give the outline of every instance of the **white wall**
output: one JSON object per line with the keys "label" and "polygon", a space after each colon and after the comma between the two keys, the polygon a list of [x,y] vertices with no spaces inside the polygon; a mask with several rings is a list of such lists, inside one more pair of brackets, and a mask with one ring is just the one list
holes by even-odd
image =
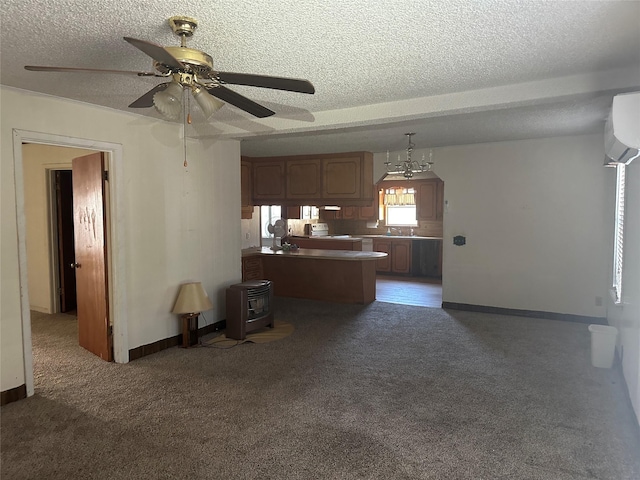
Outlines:
{"label": "white wall", "polygon": [[30,309],[45,313],[53,313],[54,301],[52,296],[54,280],[52,274],[51,225],[50,221],[51,209],[50,200],[51,196],[48,170],[57,170],[71,169],[71,162],[73,158],[93,153],[89,150],[85,150],[37,144],[26,144],[22,146],[23,154],[24,190],[26,225],[29,293]]}
{"label": "white wall", "polygon": [[[613,205],[612,169],[603,168],[604,150],[603,135],[585,135],[434,148],[434,171],[445,183],[443,301],[447,302],[598,317],[605,318],[606,312],[613,218],[608,207]],[[385,152],[374,154],[374,179],[384,175]],[[466,236],[466,246],[453,246],[453,238],[456,234]],[[413,154],[418,158],[429,151],[418,149]],[[602,306],[596,306],[596,296],[602,300]]]}
{"label": "white wall", "polygon": [[242,219],[241,222],[242,244],[242,249],[253,247],[260,246],[261,242],[260,208],[258,205],[253,208],[253,214],[251,219]]}
{"label": "white wall", "polygon": [[[612,170],[602,167],[604,155],[602,134],[582,136],[561,137],[443,148],[437,150],[435,172],[445,183],[443,301],[448,302],[599,317],[605,318],[608,290],[608,268],[611,251],[611,232],[613,220],[606,208],[612,192],[608,182]],[[467,245],[454,247],[452,239],[457,235],[465,235]],[[598,296],[603,306],[596,306]]]}
{"label": "white wall", "polygon": [[189,166],[184,168],[179,125],[112,110],[8,88],[0,86],[1,200],[2,226],[0,247],[1,251],[0,356],[0,390],[5,391],[25,383],[17,225],[13,140],[13,129],[112,143],[122,145],[122,164],[118,166],[122,189],[116,193],[126,207],[116,221],[124,239],[121,255],[126,259],[120,279],[128,287],[124,295],[129,349],[179,334],[179,321],[170,311],[181,282],[200,280],[214,303],[213,311],[205,313],[208,323],[224,318],[224,289],[241,278],[240,250],[236,246],[241,244],[240,213],[240,150],[238,141],[188,141]]}
{"label": "white wall", "polygon": [[[630,397],[636,416],[640,421],[640,162],[636,160],[626,168],[626,206],[624,244],[623,286],[622,305],[615,305],[611,302],[608,311],[609,324],[617,327],[619,331],[619,343],[622,354],[622,366]],[[612,172],[611,184],[615,184],[615,179]],[[612,204],[610,214],[613,215],[614,209]]]}

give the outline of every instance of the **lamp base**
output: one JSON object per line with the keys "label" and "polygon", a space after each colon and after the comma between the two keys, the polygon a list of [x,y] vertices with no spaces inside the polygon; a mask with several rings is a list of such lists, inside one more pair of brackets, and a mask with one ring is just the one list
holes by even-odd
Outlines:
{"label": "lamp base", "polygon": [[181,316],[182,324],[182,337],[183,341],[182,345],[184,348],[188,348],[194,346],[198,344],[198,320],[200,313],[194,313],[184,314]]}

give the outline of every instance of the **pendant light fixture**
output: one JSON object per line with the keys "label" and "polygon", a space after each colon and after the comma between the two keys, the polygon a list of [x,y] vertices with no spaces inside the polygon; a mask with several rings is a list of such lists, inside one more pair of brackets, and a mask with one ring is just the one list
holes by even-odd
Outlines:
{"label": "pendant light fixture", "polygon": [[425,157],[423,153],[422,162],[420,164],[416,161],[412,159],[412,152],[415,145],[412,141],[412,137],[416,133],[413,132],[409,133],[404,133],[408,140],[408,145],[406,151],[406,157],[404,161],[400,161],[400,155],[398,155],[398,162],[392,167],[389,157],[389,151],[387,151],[387,158],[385,164],[387,173],[398,174],[402,174],[405,178],[410,179],[413,177],[414,173],[422,173],[432,171],[433,164],[432,159],[432,152],[430,149],[430,157],[429,162],[425,162]]}

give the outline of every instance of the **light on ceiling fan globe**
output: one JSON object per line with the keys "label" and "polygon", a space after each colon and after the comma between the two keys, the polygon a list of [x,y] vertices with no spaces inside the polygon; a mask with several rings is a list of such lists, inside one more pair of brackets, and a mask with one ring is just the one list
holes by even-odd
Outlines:
{"label": "light on ceiling fan globe", "polygon": [[202,88],[197,87],[193,91],[193,95],[197,103],[200,107],[206,119],[208,119],[217,111],[223,106],[224,106],[224,102],[221,101],[214,97]]}
{"label": "light on ceiling fan globe", "polygon": [[154,105],[158,112],[167,118],[173,120],[178,119],[182,111],[182,105],[181,98],[183,87],[177,83],[173,82],[164,90],[156,93],[153,98]]}

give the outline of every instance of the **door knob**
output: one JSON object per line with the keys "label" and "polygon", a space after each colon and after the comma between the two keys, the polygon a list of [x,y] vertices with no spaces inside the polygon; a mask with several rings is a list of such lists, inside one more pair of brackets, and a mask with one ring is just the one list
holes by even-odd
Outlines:
{"label": "door knob", "polygon": [[76,269],[81,267],[82,266],[78,263],[71,263],[70,266],[72,268],[76,268]]}

